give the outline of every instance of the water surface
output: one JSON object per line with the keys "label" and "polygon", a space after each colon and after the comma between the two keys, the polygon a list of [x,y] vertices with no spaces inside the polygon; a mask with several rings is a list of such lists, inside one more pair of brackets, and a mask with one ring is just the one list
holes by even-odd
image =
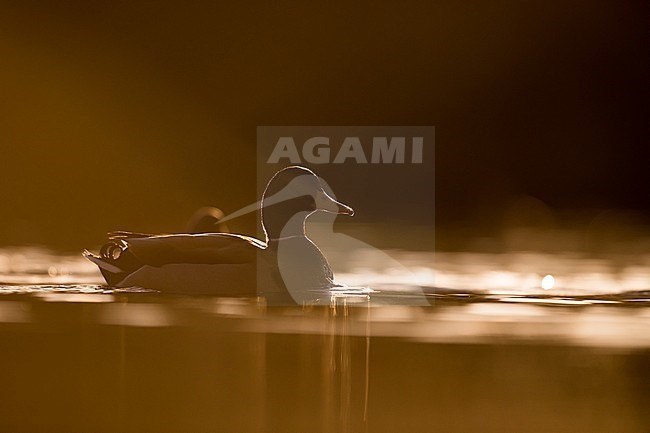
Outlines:
{"label": "water surface", "polygon": [[[336,293],[312,305],[274,308],[261,299],[172,296],[138,288],[116,289],[104,286],[96,268],[77,255],[56,254],[42,249],[0,249],[0,365],[3,388],[0,409],[0,432],[206,432],[210,431],[267,432],[392,432],[396,431],[491,432],[644,432],[650,429],[646,408],[650,402],[650,293],[643,286],[644,264],[620,265],[615,260],[596,262],[578,257],[506,255],[437,255],[435,263],[427,253],[399,253],[400,269],[341,266],[339,278],[370,288],[371,293]],[[540,284],[545,274],[552,274],[557,285],[545,291]]]}

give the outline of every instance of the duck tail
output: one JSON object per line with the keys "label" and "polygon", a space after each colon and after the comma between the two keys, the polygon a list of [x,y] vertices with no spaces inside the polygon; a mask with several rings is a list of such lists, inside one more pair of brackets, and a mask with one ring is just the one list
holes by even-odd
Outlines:
{"label": "duck tail", "polygon": [[83,255],[85,258],[97,265],[107,283],[111,286],[117,286],[128,275],[140,267],[140,265],[136,263],[135,258],[127,249],[127,244],[123,241],[111,241],[101,247],[99,255],[94,254],[87,250],[84,250]]}
{"label": "duck tail", "polygon": [[199,209],[195,212],[188,222],[185,229],[186,233],[230,233],[228,226],[223,222],[220,221],[224,218],[224,214],[219,208],[207,206]]}

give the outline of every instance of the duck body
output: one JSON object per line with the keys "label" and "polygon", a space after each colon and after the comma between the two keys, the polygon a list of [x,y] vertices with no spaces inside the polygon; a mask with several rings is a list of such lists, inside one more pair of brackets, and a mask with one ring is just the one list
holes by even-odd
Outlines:
{"label": "duck body", "polygon": [[163,292],[252,296],[256,293],[256,284],[255,277],[257,255],[267,247],[256,239],[245,236],[219,233],[209,234],[177,234],[141,237],[137,235],[133,238],[123,233],[117,238],[112,238],[110,242],[103,247],[99,257],[86,252],[86,257],[98,265],[105,279],[109,285],[117,287],[140,287],[158,290]]}
{"label": "duck body", "polygon": [[168,293],[227,296],[263,296],[278,302],[290,301],[301,302],[307,301],[317,293],[336,286],[329,263],[320,250],[305,234],[304,227],[306,218],[317,210],[353,214],[353,210],[327,196],[313,172],[301,167],[289,167],[278,172],[269,183],[262,199],[262,222],[267,241],[247,236],[227,233],[178,234],[147,236],[125,232],[115,232],[109,235],[110,242],[103,246],[98,256],[85,251],[83,255],[98,266],[108,284],[115,287],[142,287]]}

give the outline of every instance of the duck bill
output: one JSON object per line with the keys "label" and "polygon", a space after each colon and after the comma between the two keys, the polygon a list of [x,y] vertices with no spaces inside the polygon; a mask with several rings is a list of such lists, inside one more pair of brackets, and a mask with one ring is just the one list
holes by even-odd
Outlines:
{"label": "duck bill", "polygon": [[318,193],[315,199],[317,209],[330,213],[346,215],[353,216],[355,211],[350,207],[346,205],[335,200],[323,191]]}

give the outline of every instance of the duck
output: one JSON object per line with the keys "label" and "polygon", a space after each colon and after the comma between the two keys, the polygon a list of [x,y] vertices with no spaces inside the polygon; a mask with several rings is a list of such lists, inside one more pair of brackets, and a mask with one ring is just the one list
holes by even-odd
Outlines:
{"label": "duck", "polygon": [[353,216],[355,210],[331,197],[324,189],[320,179],[312,170],[302,166],[288,166],[275,173],[268,182],[258,205],[264,239],[234,233],[198,233],[164,234],[147,236],[122,231],[109,233],[109,240],[96,255],[85,249],[83,256],[96,264],[109,286],[118,288],[139,287],[166,293],[236,297],[265,297],[269,303],[304,303],[340,285],[335,282],[332,270],[325,256],[306,234],[305,225],[307,218],[317,212]]}

